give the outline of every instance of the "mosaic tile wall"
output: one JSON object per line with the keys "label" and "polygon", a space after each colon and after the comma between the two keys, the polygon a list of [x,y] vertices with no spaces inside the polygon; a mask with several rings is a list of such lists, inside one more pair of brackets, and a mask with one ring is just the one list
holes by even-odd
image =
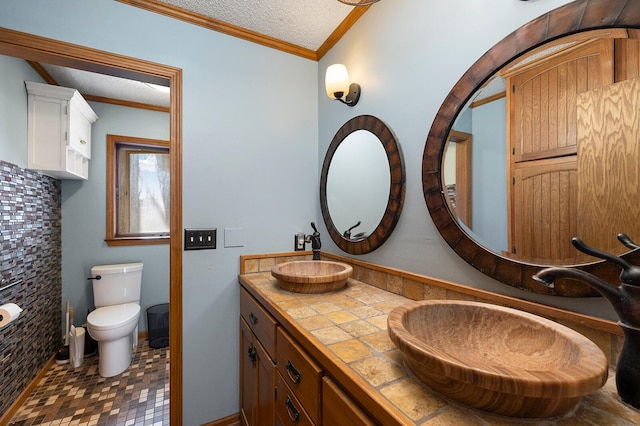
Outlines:
{"label": "mosaic tile wall", "polygon": [[0,292],[0,303],[17,303],[23,310],[19,318],[0,330],[0,386],[2,390],[0,401],[0,413],[5,412],[56,351],[61,342],[61,188],[60,181],[0,160],[0,227],[1,231],[0,272],[1,277],[11,283],[19,279],[23,282]]}

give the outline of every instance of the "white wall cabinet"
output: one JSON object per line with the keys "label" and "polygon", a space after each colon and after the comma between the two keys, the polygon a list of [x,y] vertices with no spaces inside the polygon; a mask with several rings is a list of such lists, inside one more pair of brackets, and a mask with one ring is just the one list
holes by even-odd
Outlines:
{"label": "white wall cabinet", "polygon": [[25,81],[28,97],[28,168],[39,171],[53,177],[63,179],[87,179],[91,152],[91,125],[99,118],[76,89]]}

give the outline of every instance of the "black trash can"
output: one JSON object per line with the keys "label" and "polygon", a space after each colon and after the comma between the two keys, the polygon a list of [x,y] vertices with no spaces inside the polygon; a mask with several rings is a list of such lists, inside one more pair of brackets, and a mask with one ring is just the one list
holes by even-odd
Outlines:
{"label": "black trash can", "polygon": [[153,305],[147,309],[147,318],[149,341],[149,347],[154,348],[162,348],[168,346],[169,342],[169,303]]}

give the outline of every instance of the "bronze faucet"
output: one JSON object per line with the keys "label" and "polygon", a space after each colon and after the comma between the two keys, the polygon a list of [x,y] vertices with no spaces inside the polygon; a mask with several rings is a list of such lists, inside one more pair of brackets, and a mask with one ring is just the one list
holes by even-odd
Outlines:
{"label": "bronze faucet", "polygon": [[357,223],[345,231],[344,230],[343,236],[348,239],[352,238],[351,237],[351,232],[354,228],[358,227],[361,223],[361,221],[358,221]]}
{"label": "bronze faucet", "polygon": [[[623,269],[620,274],[620,284],[616,287],[590,273],[575,268],[565,267],[550,267],[541,270],[534,275],[533,279],[547,286],[552,287],[555,280],[563,278],[572,279],[585,283],[603,295],[612,306],[619,318],[618,324],[622,328],[625,339],[616,370],[616,384],[618,393],[622,400],[636,408],[640,408],[640,352],[640,267],[630,264],[622,258],[598,250],[588,246],[578,238],[573,238],[571,242],[573,246],[584,253],[614,262]],[[618,234],[618,240],[627,247],[633,249],[640,248],[624,234]]]}
{"label": "bronze faucet", "polygon": [[318,231],[314,222],[311,222],[311,226],[315,233],[306,236],[305,242],[312,244],[313,260],[320,260],[320,253],[321,245],[320,234]]}

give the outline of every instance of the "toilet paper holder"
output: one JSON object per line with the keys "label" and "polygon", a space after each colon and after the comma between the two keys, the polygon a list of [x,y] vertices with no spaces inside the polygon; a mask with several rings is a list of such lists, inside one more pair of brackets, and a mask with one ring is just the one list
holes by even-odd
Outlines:
{"label": "toilet paper holder", "polygon": [[23,310],[21,307],[14,303],[7,303],[0,306],[0,328],[3,328],[19,318]]}
{"label": "toilet paper holder", "polygon": [[22,283],[24,281],[21,279],[15,280],[14,282],[10,283],[8,282],[10,281],[4,278],[3,278],[1,279],[0,280],[0,292],[1,292],[9,288]]}

